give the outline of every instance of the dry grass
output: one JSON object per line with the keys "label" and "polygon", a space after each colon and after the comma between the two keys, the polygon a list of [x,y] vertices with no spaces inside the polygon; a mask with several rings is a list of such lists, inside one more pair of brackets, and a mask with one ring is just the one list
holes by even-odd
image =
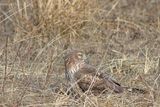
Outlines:
{"label": "dry grass", "polygon": [[[160,56],[160,11],[160,2],[157,0],[141,0],[137,1],[117,0],[50,0],[1,0],[0,3],[0,70],[0,106],[9,107],[23,106],[28,107],[34,106],[38,107],[51,106],[59,107],[64,106],[73,107],[77,106],[92,107],[115,107],[148,107],[152,106],[156,107],[160,106]],[[66,88],[64,76],[63,55],[66,49],[82,49],[88,56],[91,64],[96,66],[103,71],[111,73],[117,80],[124,85],[134,87],[139,87],[147,90],[149,94],[134,94],[127,92],[120,94],[109,93],[107,94],[97,96],[84,94],[80,98],[76,99],[66,94],[65,89]]]}

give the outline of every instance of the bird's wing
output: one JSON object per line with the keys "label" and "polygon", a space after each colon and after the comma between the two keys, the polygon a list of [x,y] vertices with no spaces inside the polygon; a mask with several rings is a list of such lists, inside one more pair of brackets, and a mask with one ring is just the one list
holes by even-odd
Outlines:
{"label": "bird's wing", "polygon": [[106,85],[115,92],[118,93],[122,93],[124,89],[120,84],[106,74],[105,73],[101,73],[100,77],[104,79],[102,80],[104,80]]}
{"label": "bird's wing", "polygon": [[87,75],[93,78],[94,76],[96,80],[95,81],[105,84],[105,86],[109,88],[115,92],[118,93],[122,93],[123,91],[123,87],[117,82],[111,78],[105,73],[101,73],[97,71],[97,69],[93,66],[88,64],[84,64],[86,65],[83,65],[75,75],[75,77],[79,79],[83,77],[85,75]]}

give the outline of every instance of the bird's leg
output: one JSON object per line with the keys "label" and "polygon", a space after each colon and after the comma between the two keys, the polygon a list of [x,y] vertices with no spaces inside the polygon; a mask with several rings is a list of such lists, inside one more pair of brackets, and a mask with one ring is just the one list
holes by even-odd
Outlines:
{"label": "bird's leg", "polygon": [[80,97],[81,97],[82,93],[83,93],[78,84],[77,85],[77,81],[69,81],[69,85],[67,90],[67,94],[72,96],[76,98],[76,99]]}
{"label": "bird's leg", "polygon": [[75,94],[75,98],[80,98],[83,94],[83,93],[78,84],[76,83],[73,89],[74,89]]}

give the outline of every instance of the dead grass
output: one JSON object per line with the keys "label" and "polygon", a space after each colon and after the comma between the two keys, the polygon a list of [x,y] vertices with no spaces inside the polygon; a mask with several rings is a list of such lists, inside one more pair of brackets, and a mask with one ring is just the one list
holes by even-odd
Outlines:
{"label": "dead grass", "polygon": [[[125,107],[148,107],[152,106],[157,107],[160,105],[160,95],[159,91],[160,87],[160,53],[160,20],[159,22],[160,14],[160,2],[157,0],[152,0],[148,1],[144,0],[139,1],[115,0],[94,0],[90,1],[82,0],[2,0],[0,3],[0,59],[0,106],[11,107],[23,106],[28,107],[34,106],[38,107],[51,106],[59,107],[64,106],[73,107],[77,106],[94,107]],[[106,94],[97,96],[84,94],[80,98],[76,99],[66,94],[64,74],[63,55],[66,49],[80,49],[84,51],[89,58],[91,64],[96,66],[104,72],[108,72],[112,75],[124,85],[134,87],[139,87],[147,90],[149,94],[132,94],[128,92],[121,94],[108,93]]]}

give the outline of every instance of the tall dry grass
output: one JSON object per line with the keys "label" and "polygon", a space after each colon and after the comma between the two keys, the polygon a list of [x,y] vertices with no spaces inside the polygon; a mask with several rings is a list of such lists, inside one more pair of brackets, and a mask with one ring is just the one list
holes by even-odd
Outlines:
{"label": "tall dry grass", "polygon": [[[0,105],[5,107],[6,106],[12,107],[19,106],[70,106],[98,106],[102,107],[107,106],[107,107],[120,106],[137,106],[141,107],[152,106],[159,106],[160,102],[159,92],[160,61],[159,57],[160,45],[159,27],[160,29],[159,16],[160,2],[155,0],[147,1],[143,0],[139,1],[115,0],[94,0],[90,1],[84,0],[7,0],[1,0],[0,11],[0,58],[0,84],[1,88],[0,95]],[[124,85],[134,87],[139,87],[147,90],[150,93],[146,95],[126,93],[119,95],[111,93],[99,96],[87,95],[84,93],[82,98],[76,99],[65,94],[65,85],[63,59],[63,55],[67,49],[82,49],[87,55],[91,63],[103,71],[111,73],[118,81]]]}

